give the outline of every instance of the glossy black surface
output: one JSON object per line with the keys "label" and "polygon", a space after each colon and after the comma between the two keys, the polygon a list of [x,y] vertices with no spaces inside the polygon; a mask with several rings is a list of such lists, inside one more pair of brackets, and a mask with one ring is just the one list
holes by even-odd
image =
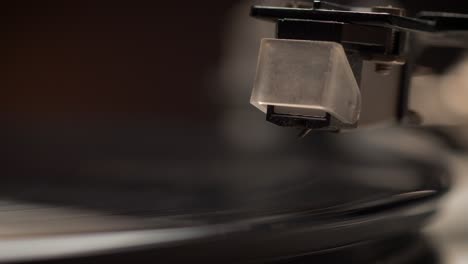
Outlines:
{"label": "glossy black surface", "polygon": [[[7,147],[3,157],[4,178],[0,189],[2,199],[21,202],[90,210],[118,217],[128,217],[145,221],[142,230],[165,230],[169,228],[190,228],[209,231],[195,239],[144,246],[152,249],[148,254],[158,256],[168,262],[192,260],[219,262],[226,258],[233,263],[255,260],[262,262],[340,247],[360,242],[386,238],[419,230],[435,212],[438,198],[449,188],[449,175],[444,162],[431,142],[432,136],[421,133],[422,138],[410,136],[421,132],[402,130],[383,130],[360,134],[314,134],[302,140],[295,139],[295,132],[264,151],[260,149],[238,148],[225,141],[225,136],[206,126],[192,126],[191,133],[186,133],[175,124],[168,128],[156,126],[147,121],[107,122],[98,123],[68,123],[14,124],[2,132],[3,145]],[[414,152],[411,146],[404,146],[406,135],[434,152]],[[79,225],[57,233],[60,235],[73,234],[79,230]],[[132,251],[140,247],[129,242],[124,252]],[[49,235],[45,232],[30,234],[31,238]],[[134,227],[123,226],[113,231],[130,230]],[[381,141],[391,135],[387,142]]]}
{"label": "glossy black surface", "polygon": [[[439,251],[428,239],[423,236],[416,234],[409,234],[409,235],[393,237],[385,240],[377,240],[358,243],[344,246],[323,251],[310,252],[306,254],[288,257],[277,258],[266,262],[243,255],[245,263],[291,264],[320,263],[354,263],[365,264],[370,263],[409,264],[440,264],[445,263],[443,257],[440,256]],[[63,259],[51,261],[31,262],[32,263],[50,264],[61,263],[69,264],[88,263],[151,263],[163,261],[166,263],[186,263],[201,262],[200,257],[203,253],[194,254],[194,252],[182,251],[169,251],[164,254],[156,250],[147,249],[128,253],[105,254],[100,256]],[[227,256],[224,258],[220,257],[217,261],[210,261],[208,256],[205,256],[202,263],[233,263],[231,259]]]}

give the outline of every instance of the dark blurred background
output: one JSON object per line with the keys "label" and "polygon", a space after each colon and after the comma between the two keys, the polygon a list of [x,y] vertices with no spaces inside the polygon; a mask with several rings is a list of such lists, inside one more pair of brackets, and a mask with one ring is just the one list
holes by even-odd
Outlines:
{"label": "dark blurred background", "polygon": [[184,3],[169,1],[115,1],[111,2],[97,1],[33,2],[15,2],[14,6],[2,4],[2,41],[1,46],[3,71],[1,78],[3,94],[1,98],[1,110],[7,117],[32,119],[53,118],[65,119],[78,118],[99,118],[103,116],[123,117],[144,115],[153,118],[176,118],[187,119],[195,117],[201,119],[209,118],[216,114],[208,103],[209,91],[206,87],[206,81],[214,76],[212,70],[219,66],[222,40],[225,34],[226,18],[235,1],[212,1],[205,2],[191,1]]}
{"label": "dark blurred background", "polygon": [[[220,115],[213,104],[221,105],[230,99],[220,95],[221,84],[213,85],[225,54],[226,39],[232,30],[233,10],[247,4],[240,1],[72,1],[9,1],[1,4],[1,48],[2,68],[0,79],[2,90],[0,109],[4,118],[19,120],[24,119],[75,119],[126,118],[179,119],[183,121],[197,119],[211,119]],[[343,3],[368,6],[388,3],[405,7],[413,14],[420,10],[455,11],[461,13],[468,10],[468,6],[458,1],[406,1],[401,3],[393,1],[344,1]],[[255,22],[245,13],[240,19],[245,20],[245,30]]]}

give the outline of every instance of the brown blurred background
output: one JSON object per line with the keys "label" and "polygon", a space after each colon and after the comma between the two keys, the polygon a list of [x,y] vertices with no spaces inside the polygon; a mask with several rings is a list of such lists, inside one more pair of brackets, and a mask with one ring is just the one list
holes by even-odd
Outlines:
{"label": "brown blurred background", "polygon": [[[165,116],[208,118],[218,115],[210,104],[216,99],[215,93],[220,87],[211,85],[219,67],[225,38],[230,30],[228,26],[232,17],[232,10],[242,2],[233,0],[217,1],[139,1],[4,1],[1,5],[1,33],[0,54],[1,60],[0,85],[2,93],[0,97],[0,112],[8,118],[68,118],[78,117],[93,118],[104,115],[123,117],[129,114],[147,115],[152,117]],[[418,10],[453,10],[461,13],[465,7],[458,1],[406,1],[402,3],[391,1],[353,1],[355,5],[404,4],[413,14]],[[247,13],[243,19],[250,20]]]}
{"label": "brown blurred background", "polygon": [[221,53],[221,45],[226,23],[226,15],[236,1],[53,1],[17,1],[2,5],[0,56],[2,68],[0,75],[0,111],[10,117],[59,118],[71,118],[84,115],[88,118],[111,113],[115,116],[124,116],[129,113],[145,113],[154,117],[161,116],[209,116],[216,113],[209,110],[208,93],[206,85],[213,74],[211,71],[218,67]]}

